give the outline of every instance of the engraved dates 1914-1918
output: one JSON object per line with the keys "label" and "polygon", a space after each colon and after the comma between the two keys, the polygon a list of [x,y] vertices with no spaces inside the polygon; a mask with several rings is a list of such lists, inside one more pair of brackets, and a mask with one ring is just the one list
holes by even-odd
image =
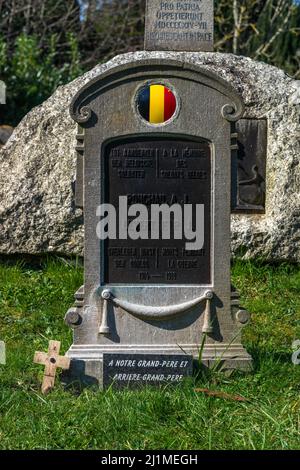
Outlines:
{"label": "engraved dates 1914-1918", "polygon": [[170,211],[171,229],[171,237],[167,240],[160,235],[156,240],[152,240],[149,227],[149,239],[107,239],[104,243],[104,282],[112,284],[130,283],[143,284],[209,284],[211,279],[211,152],[209,144],[205,142],[170,139],[141,139],[116,141],[104,147],[102,162],[106,176],[103,198],[105,203],[112,204],[119,212],[119,196],[127,196],[128,206],[139,204],[149,207],[154,204],[171,206],[176,204],[182,207],[186,204],[192,205],[193,220],[194,224],[194,208],[199,204],[204,205],[204,244],[201,249],[186,250],[186,238],[175,239],[172,229],[172,215]]}

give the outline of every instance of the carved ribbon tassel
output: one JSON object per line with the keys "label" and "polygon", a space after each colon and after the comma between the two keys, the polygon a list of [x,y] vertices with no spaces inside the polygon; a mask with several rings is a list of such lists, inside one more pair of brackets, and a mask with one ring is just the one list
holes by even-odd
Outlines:
{"label": "carved ribbon tassel", "polygon": [[105,289],[102,293],[103,303],[102,318],[101,325],[99,331],[100,334],[106,334],[104,335],[110,334],[110,329],[108,325],[108,302],[110,299],[111,298],[110,291],[106,290]]}
{"label": "carved ribbon tassel", "polygon": [[212,315],[211,302],[213,297],[213,293],[211,291],[209,296],[208,294],[206,297],[206,306],[204,314],[204,321],[202,331],[202,333],[204,333],[210,334],[214,332],[213,325]]}

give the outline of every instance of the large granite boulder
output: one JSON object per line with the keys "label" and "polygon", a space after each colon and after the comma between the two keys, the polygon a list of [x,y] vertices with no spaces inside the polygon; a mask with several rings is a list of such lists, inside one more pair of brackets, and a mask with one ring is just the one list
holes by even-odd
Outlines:
{"label": "large granite boulder", "polygon": [[82,254],[83,240],[82,212],[75,208],[72,186],[75,176],[75,156],[74,151],[76,126],[69,116],[69,104],[74,94],[90,79],[118,65],[147,58],[172,58],[196,64],[217,73],[232,85],[242,96],[246,105],[246,118],[268,118],[267,197],[265,215],[233,215],[232,220],[232,252],[247,257],[263,257],[267,259],[300,261],[300,126],[299,122],[300,94],[299,83],[277,68],[243,57],[228,54],[208,53],[136,52],[118,56],[108,63],[98,66],[66,86],[61,87],[45,102],[31,111],[21,122],[6,145],[0,152],[0,253],[8,254],[17,253],[39,254],[53,252],[63,254]]}

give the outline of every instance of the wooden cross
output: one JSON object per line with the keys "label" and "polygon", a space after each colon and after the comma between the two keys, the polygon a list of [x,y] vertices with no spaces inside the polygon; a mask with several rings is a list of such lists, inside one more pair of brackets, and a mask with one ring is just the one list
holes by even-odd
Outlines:
{"label": "wooden cross", "polygon": [[70,358],[63,356],[59,356],[59,352],[61,343],[59,341],[55,341],[51,340],[49,343],[48,353],[40,352],[35,352],[34,359],[34,363],[45,365],[44,376],[41,390],[43,394],[47,393],[54,387],[56,372],[57,367],[64,369],[69,369],[70,365]]}

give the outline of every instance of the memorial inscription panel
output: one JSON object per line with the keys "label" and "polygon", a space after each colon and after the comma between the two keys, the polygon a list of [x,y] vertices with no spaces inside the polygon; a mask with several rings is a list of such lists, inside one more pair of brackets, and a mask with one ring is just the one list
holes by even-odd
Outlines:
{"label": "memorial inscription panel", "polygon": [[147,0],[146,20],[145,29],[145,50],[152,50],[194,51],[213,51],[214,29],[214,7],[213,0],[196,0],[182,1],[170,0],[166,1],[156,0]]}
{"label": "memorial inscription panel", "polygon": [[[210,145],[206,142],[192,141],[161,138],[146,138],[127,141],[116,141],[104,146],[102,160],[104,175],[104,190],[101,198],[106,203],[112,204],[116,209],[118,221],[120,218],[120,196],[127,196],[128,207],[134,204],[142,204],[148,209],[149,235],[148,239],[133,240],[128,237],[121,240],[118,233],[117,239],[107,239],[104,243],[104,282],[108,284],[198,284],[211,284],[211,278],[211,155]],[[203,226],[204,244],[201,249],[186,249],[187,238],[183,236],[180,240],[175,238],[174,223],[181,223],[184,231],[185,204],[190,204],[192,209],[193,230],[195,230],[196,212],[196,205],[201,205],[204,209],[204,222]],[[161,220],[159,239],[151,239],[151,208],[152,204],[172,206],[176,204],[181,206],[183,219],[174,221],[172,211],[170,216],[171,224],[170,239],[162,239],[162,223],[168,223],[168,220]],[[133,219],[128,216],[128,224]]]}
{"label": "memorial inscription panel", "polygon": [[175,355],[125,354],[109,354],[105,353],[103,356],[103,385],[105,389],[113,384],[116,388],[131,387],[137,387],[143,385],[154,385],[156,386],[169,384],[172,385],[177,385],[186,378],[192,376],[193,368],[193,357],[188,355],[180,354]]}

